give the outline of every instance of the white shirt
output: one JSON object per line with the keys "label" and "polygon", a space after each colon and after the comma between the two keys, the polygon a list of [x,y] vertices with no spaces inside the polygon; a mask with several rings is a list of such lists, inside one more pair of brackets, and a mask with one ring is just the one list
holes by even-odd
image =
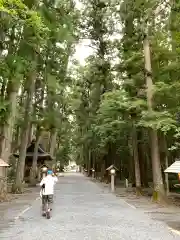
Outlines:
{"label": "white shirt", "polygon": [[41,182],[40,185],[41,187],[44,183],[45,185],[45,189],[43,189],[42,194],[45,195],[53,195],[54,193],[54,186],[57,182],[58,181],[57,177],[49,175],[45,177],[44,177]]}

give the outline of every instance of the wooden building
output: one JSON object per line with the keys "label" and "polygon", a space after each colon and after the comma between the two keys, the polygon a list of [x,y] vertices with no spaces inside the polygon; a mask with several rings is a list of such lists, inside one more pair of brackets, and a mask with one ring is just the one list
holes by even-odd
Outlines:
{"label": "wooden building", "polygon": [[[24,180],[27,182],[29,181],[30,173],[32,167],[34,151],[35,147],[35,141],[32,141],[30,145],[27,149],[26,151],[25,168]],[[37,167],[37,177],[38,179],[39,172],[42,166],[45,165],[51,166],[52,161],[53,159],[50,155],[49,153],[45,152],[42,145],[40,144],[39,143],[38,150]],[[19,156],[19,154],[13,154],[17,159]]]}

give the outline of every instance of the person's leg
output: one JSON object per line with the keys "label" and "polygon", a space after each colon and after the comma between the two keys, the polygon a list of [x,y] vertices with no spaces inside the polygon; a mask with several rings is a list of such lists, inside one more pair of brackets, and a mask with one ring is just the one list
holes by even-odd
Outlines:
{"label": "person's leg", "polygon": [[46,213],[46,206],[47,196],[46,195],[42,195],[42,214],[45,215]]}
{"label": "person's leg", "polygon": [[53,195],[48,195],[48,199],[49,209],[52,210],[53,199]]}
{"label": "person's leg", "polygon": [[50,211],[52,210],[53,196],[54,195],[49,195],[47,196],[48,206],[48,211],[46,213],[47,219],[50,219]]}

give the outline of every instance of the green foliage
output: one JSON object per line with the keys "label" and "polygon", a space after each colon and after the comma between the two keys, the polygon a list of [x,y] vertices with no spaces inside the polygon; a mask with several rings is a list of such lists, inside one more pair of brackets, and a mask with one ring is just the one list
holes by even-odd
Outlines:
{"label": "green foliage", "polygon": [[[149,148],[149,137],[144,138],[140,137],[140,133],[147,133],[149,129],[157,130],[158,134],[163,133],[169,140],[168,145],[179,140],[175,135],[178,130],[177,114],[179,111],[179,98],[180,94],[178,77],[179,73],[179,55],[178,50],[179,42],[177,28],[173,28],[175,42],[170,42],[167,22],[170,17],[174,27],[179,16],[170,16],[166,4],[158,16],[160,20],[156,21],[154,13],[157,7],[162,3],[158,1],[134,1],[128,0],[120,3],[116,1],[112,3],[104,4],[97,0],[95,5],[92,1],[82,1],[85,5],[81,24],[82,30],[82,35],[92,39],[91,46],[96,49],[96,52],[88,58],[84,67],[79,66],[75,73],[70,103],[74,117],[74,132],[73,143],[76,148],[76,157],[81,158],[77,161],[87,163],[88,159],[86,152],[90,150],[94,155],[95,161],[101,160],[110,155],[109,146],[113,145],[116,153],[127,153],[128,148],[130,153],[132,149],[131,140],[133,127],[135,127],[138,133],[138,141],[142,142],[145,141],[145,147]],[[148,31],[151,50],[152,73],[152,77],[154,84],[152,91],[153,97],[152,101],[153,111],[148,110],[147,105],[144,64],[144,55],[142,42],[147,20],[148,22]],[[122,25],[121,37],[111,41],[107,41],[108,36],[117,32],[117,23]]]}
{"label": "green foliage", "polygon": [[[149,137],[142,134],[147,134],[149,129],[157,130],[158,134],[166,135],[168,148],[172,144],[171,150],[179,150],[179,124],[177,117],[180,109],[179,56],[180,42],[178,26],[180,14],[175,10],[179,9],[179,4],[174,1],[172,8],[165,6],[157,17],[154,13],[157,6],[162,5],[160,1],[139,0],[115,1],[101,2],[103,1],[82,0],[84,7],[78,12],[73,1],[44,1],[39,5],[36,1],[6,0],[0,0],[1,20],[1,35],[0,50],[7,53],[0,56],[0,77],[1,93],[0,120],[2,124],[10,113],[8,107],[8,97],[7,86],[10,85],[14,91],[22,90],[18,99],[18,114],[16,120],[16,126],[21,126],[25,110],[24,103],[27,96],[29,73],[35,72],[36,83],[32,102],[34,114],[32,120],[33,125],[41,126],[48,131],[57,130],[58,134],[57,144],[59,147],[56,158],[65,164],[71,159],[76,159],[79,163],[88,165],[90,163],[110,164],[121,155],[124,167],[132,157],[134,149],[133,141],[137,140],[136,145],[140,148],[138,144],[143,142],[145,148],[149,149]],[[146,93],[147,87],[145,81],[146,74],[144,64],[144,51],[142,42],[146,31],[150,41],[153,87],[152,110],[148,109]],[[85,66],[80,66],[75,60],[71,70],[68,64],[75,49],[75,45],[79,37],[91,39],[90,45],[95,51],[86,61]],[[135,129],[137,136],[132,136]]]}
{"label": "green foliage", "polygon": [[62,167],[63,166],[67,166],[69,162],[70,158],[70,149],[69,142],[63,142],[63,144],[62,142],[63,146],[59,148],[56,154],[56,160],[59,161],[60,161]]}
{"label": "green foliage", "polygon": [[138,126],[143,126],[141,127],[149,128],[162,131],[162,132],[166,134],[168,131],[172,130],[176,130],[177,127],[176,124],[177,123],[175,119],[173,119],[173,116],[168,112],[167,111],[161,112],[152,111],[152,112],[147,111],[143,111],[142,114],[141,120],[138,122]]}

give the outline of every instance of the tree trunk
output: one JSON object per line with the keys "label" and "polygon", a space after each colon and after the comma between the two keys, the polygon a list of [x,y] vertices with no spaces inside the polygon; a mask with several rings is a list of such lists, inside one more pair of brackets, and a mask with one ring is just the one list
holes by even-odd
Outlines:
{"label": "tree trunk", "polygon": [[[163,159],[163,163],[164,169],[162,170],[164,170],[169,167],[168,158],[169,157],[167,143],[166,136],[163,134],[162,133],[160,137],[162,144]],[[166,194],[168,197],[169,193],[169,179],[168,175],[169,177],[168,173],[165,173],[165,178],[166,190]]]}
{"label": "tree trunk", "polygon": [[7,82],[6,78],[1,81],[3,81],[2,84],[0,92],[1,99],[4,100],[5,99],[5,95]]}
{"label": "tree trunk", "polygon": [[154,191],[153,196],[153,200],[158,201],[162,201],[164,197],[165,192],[164,191],[164,187],[162,175],[161,170],[161,166],[159,152],[159,145],[158,141],[157,132],[154,130],[150,130],[151,148],[152,165],[153,177]]}
{"label": "tree trunk", "polygon": [[19,146],[19,141],[20,127],[18,126],[16,126],[16,128],[14,132],[13,138],[12,151],[13,153],[16,152]]}
{"label": "tree trunk", "polygon": [[15,87],[14,83],[10,81],[8,84],[8,88],[7,90],[8,94],[7,96],[7,100],[9,103],[9,109],[8,107],[9,114],[3,127],[3,131],[2,132],[3,138],[1,142],[1,156],[0,156],[4,161],[8,163],[9,162],[9,158],[11,154],[11,147],[13,136],[13,128],[15,123],[16,111],[18,88],[19,87]]}
{"label": "tree trunk", "polygon": [[133,155],[132,141],[132,137],[131,135],[128,139],[129,154],[130,156],[128,163],[128,171],[129,169],[128,176],[128,180],[132,185],[134,184],[135,174],[134,170]]}
{"label": "tree trunk", "polygon": [[32,72],[27,80],[27,84],[29,84],[29,86],[27,90],[27,97],[25,102],[25,106],[24,123],[22,127],[21,136],[21,142],[20,146],[19,157],[17,166],[16,177],[15,183],[13,187],[13,192],[17,192],[22,193],[23,189],[21,188],[23,187],[22,185],[24,177],[24,170],[25,166],[26,152],[28,141],[29,131],[31,118],[32,112],[32,102],[34,90],[35,82],[35,77],[36,75],[33,71],[33,74]]}
{"label": "tree trunk", "polygon": [[56,164],[55,152],[56,148],[57,133],[57,130],[56,129],[52,129],[51,133],[50,142],[50,154],[53,159],[52,164],[52,168],[54,168]]}
{"label": "tree trunk", "polygon": [[[161,201],[165,198],[165,194],[163,180],[162,176],[160,159],[159,152],[158,138],[156,130],[150,129],[151,149],[152,166],[153,174],[153,181],[154,187],[153,200],[157,201]],[[153,84],[151,75],[152,75],[151,63],[150,48],[149,43],[148,36],[149,35],[145,34],[143,44],[144,49],[145,65],[146,77],[147,97],[148,110],[151,112],[153,108]]]}
{"label": "tree trunk", "polygon": [[50,133],[51,132],[48,131],[44,132],[43,137],[41,139],[41,143],[44,148],[45,151],[48,152],[50,151],[50,142],[51,136],[50,138]]}
{"label": "tree trunk", "polygon": [[36,182],[37,168],[38,153],[38,149],[41,138],[41,133],[39,129],[37,129],[36,139],[35,146],[34,150],[33,157],[32,167],[30,173],[30,182],[31,186],[36,186]]}
{"label": "tree trunk", "polygon": [[145,139],[144,134],[145,136],[144,129],[141,129],[139,132],[139,139],[141,139],[141,140],[139,144],[139,158],[140,168],[141,176],[141,180],[143,187],[147,188],[148,186],[148,172],[151,171],[147,169],[151,168],[151,164],[149,167],[149,157],[148,159],[149,152],[147,148],[145,143]]}
{"label": "tree trunk", "polygon": [[87,163],[88,169],[87,167],[88,173],[88,178],[91,174],[91,151],[89,150],[87,150]]}
{"label": "tree trunk", "polygon": [[100,180],[102,183],[104,179],[104,175],[106,171],[104,159],[103,157],[102,161],[103,161],[101,165],[101,171],[100,176]]}
{"label": "tree trunk", "polygon": [[50,143],[50,155],[54,158],[55,157],[54,154],[55,156],[56,144],[57,135],[57,131],[58,130],[54,129],[51,131],[51,135],[50,140],[51,138]]}
{"label": "tree trunk", "polygon": [[28,143],[29,145],[32,141],[34,136],[33,133],[33,123],[30,123],[29,131],[28,136]]}
{"label": "tree trunk", "polygon": [[141,180],[140,169],[139,158],[138,149],[137,138],[137,134],[135,126],[133,126],[132,133],[132,138],[133,154],[134,162],[135,170],[135,174],[136,190],[136,194],[139,195],[141,194]]}

